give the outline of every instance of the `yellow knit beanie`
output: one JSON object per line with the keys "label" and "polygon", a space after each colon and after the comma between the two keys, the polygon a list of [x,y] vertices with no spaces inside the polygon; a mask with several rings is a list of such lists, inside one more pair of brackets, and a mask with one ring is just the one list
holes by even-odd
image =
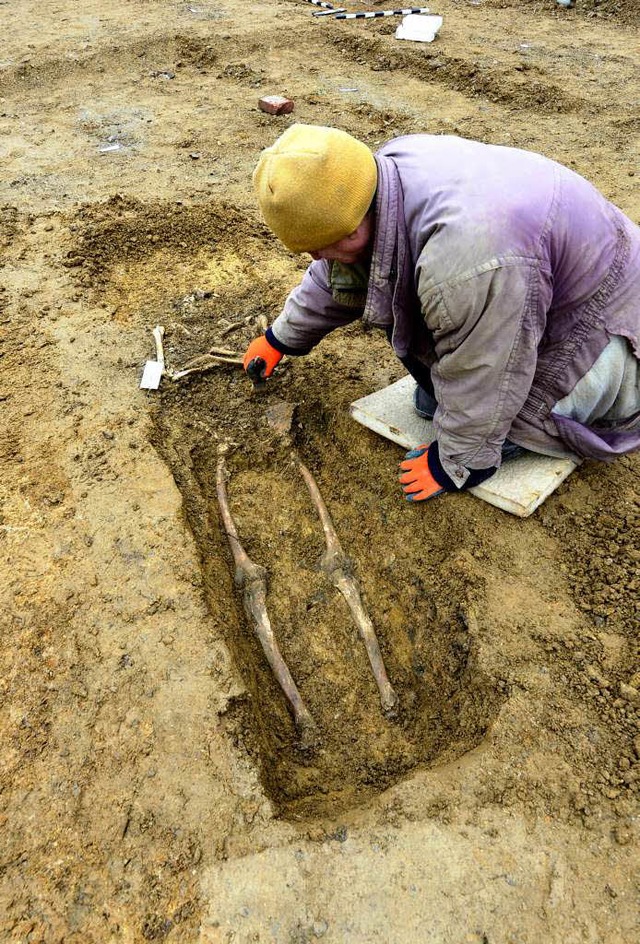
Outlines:
{"label": "yellow knit beanie", "polygon": [[264,220],[281,241],[293,252],[312,252],[330,245],[350,234],[359,226],[369,209],[377,187],[377,165],[369,148],[346,132],[328,127],[293,124],[271,146],[263,151],[253,174],[253,183]]}

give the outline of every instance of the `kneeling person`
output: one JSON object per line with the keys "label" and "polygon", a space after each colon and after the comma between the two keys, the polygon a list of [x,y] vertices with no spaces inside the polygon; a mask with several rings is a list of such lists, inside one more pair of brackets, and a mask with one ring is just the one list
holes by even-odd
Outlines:
{"label": "kneeling person", "polygon": [[401,483],[408,500],[421,500],[479,485],[520,447],[551,456],[608,459],[640,448],[640,229],[580,175],[540,155],[449,136],[411,135],[389,141],[375,155],[361,142],[339,129],[294,124],[261,155],[252,179],[265,222],[293,253],[309,253],[314,260],[265,335],[253,341],[245,354],[245,369],[259,357],[265,362],[264,376],[269,376],[283,355],[305,355],[331,331],[359,319],[385,330],[396,354],[417,382],[416,405],[423,415],[432,413],[436,437],[430,446],[410,452],[401,466]]}

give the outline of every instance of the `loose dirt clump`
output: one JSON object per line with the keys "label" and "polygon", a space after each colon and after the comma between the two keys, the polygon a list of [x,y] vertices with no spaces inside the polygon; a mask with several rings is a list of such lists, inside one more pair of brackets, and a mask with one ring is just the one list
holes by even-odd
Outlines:
{"label": "loose dirt clump", "polygon": [[556,0],[485,0],[486,5],[501,8],[513,6],[523,7],[527,4],[535,14],[544,15],[554,12],[558,15],[583,16],[590,18],[598,18],[635,26],[640,22],[640,3],[636,0],[573,0],[572,6],[568,9],[564,8],[558,9],[559,5]]}

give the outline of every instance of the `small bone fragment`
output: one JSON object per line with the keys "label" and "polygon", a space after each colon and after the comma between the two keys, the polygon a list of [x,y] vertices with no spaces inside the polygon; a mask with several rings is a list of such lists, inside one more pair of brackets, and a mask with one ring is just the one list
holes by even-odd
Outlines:
{"label": "small bone fragment", "polygon": [[209,349],[208,353],[211,355],[217,355],[229,357],[239,358],[240,356],[237,351],[221,347],[214,346]]}
{"label": "small bone fragment", "polygon": [[220,339],[233,332],[241,328],[253,320],[253,316],[250,315],[238,321],[232,323],[224,328],[219,334]]}
{"label": "small bone fragment", "polygon": [[146,389],[157,390],[160,385],[161,379],[165,371],[165,360],[164,355],[163,340],[165,329],[162,325],[157,325],[153,330],[153,334],[156,350],[156,361],[146,361],[144,368],[142,377],[140,383],[140,389]]}
{"label": "small bone fragment", "polygon": [[165,328],[161,325],[157,325],[154,329],[153,332],[156,348],[156,358],[158,362],[164,365],[165,361],[163,342],[165,332]]}
{"label": "small bone fragment", "polygon": [[171,380],[176,381],[190,375],[207,372],[222,364],[232,364],[242,366],[243,362],[241,358],[232,358],[210,355],[203,355],[188,362],[194,366],[188,366],[181,370],[172,372],[169,376]]}
{"label": "small bone fragment", "polygon": [[193,357],[186,363],[183,369],[185,370],[197,367],[210,365],[212,363],[231,363],[241,365],[243,362],[241,357],[232,351],[232,356],[225,356],[218,354],[207,353]]}
{"label": "small bone fragment", "polygon": [[173,322],[168,325],[168,329],[172,331],[182,331],[188,337],[193,337],[193,332],[186,328],[185,325],[179,322]]}
{"label": "small bone fragment", "polygon": [[313,718],[304,703],[278,647],[266,609],[266,592],[267,582],[266,569],[251,561],[240,542],[236,527],[229,508],[225,482],[227,473],[224,457],[218,459],[217,474],[217,495],[224,527],[232,552],[236,566],[235,575],[235,583],[243,593],[244,608],[248,618],[253,622],[257,635],[270,666],[291,707],[295,723],[300,735],[302,748],[312,748],[317,740],[317,727]]}
{"label": "small bone fragment", "polygon": [[379,691],[382,708],[386,717],[391,719],[397,716],[398,698],[389,681],[384,664],[373,624],[364,607],[357,582],[352,573],[352,564],[342,548],[328,511],[315,480],[310,471],[298,460],[300,469],[322,523],[327,549],[321,560],[321,567],[343,595],[351,611],[366,649],[367,653]]}

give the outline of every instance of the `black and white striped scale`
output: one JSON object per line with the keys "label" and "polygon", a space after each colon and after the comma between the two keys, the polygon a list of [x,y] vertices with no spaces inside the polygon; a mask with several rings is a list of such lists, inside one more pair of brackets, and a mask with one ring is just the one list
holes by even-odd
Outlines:
{"label": "black and white striped scale", "polygon": [[332,10],[334,9],[333,5],[325,0],[308,0],[306,1],[316,6],[324,8],[328,10]]}
{"label": "black and white striped scale", "polygon": [[351,13],[337,13],[334,19],[353,19],[376,18],[391,16],[415,14],[429,13],[429,8],[408,8],[406,9],[384,11],[361,12]]}

